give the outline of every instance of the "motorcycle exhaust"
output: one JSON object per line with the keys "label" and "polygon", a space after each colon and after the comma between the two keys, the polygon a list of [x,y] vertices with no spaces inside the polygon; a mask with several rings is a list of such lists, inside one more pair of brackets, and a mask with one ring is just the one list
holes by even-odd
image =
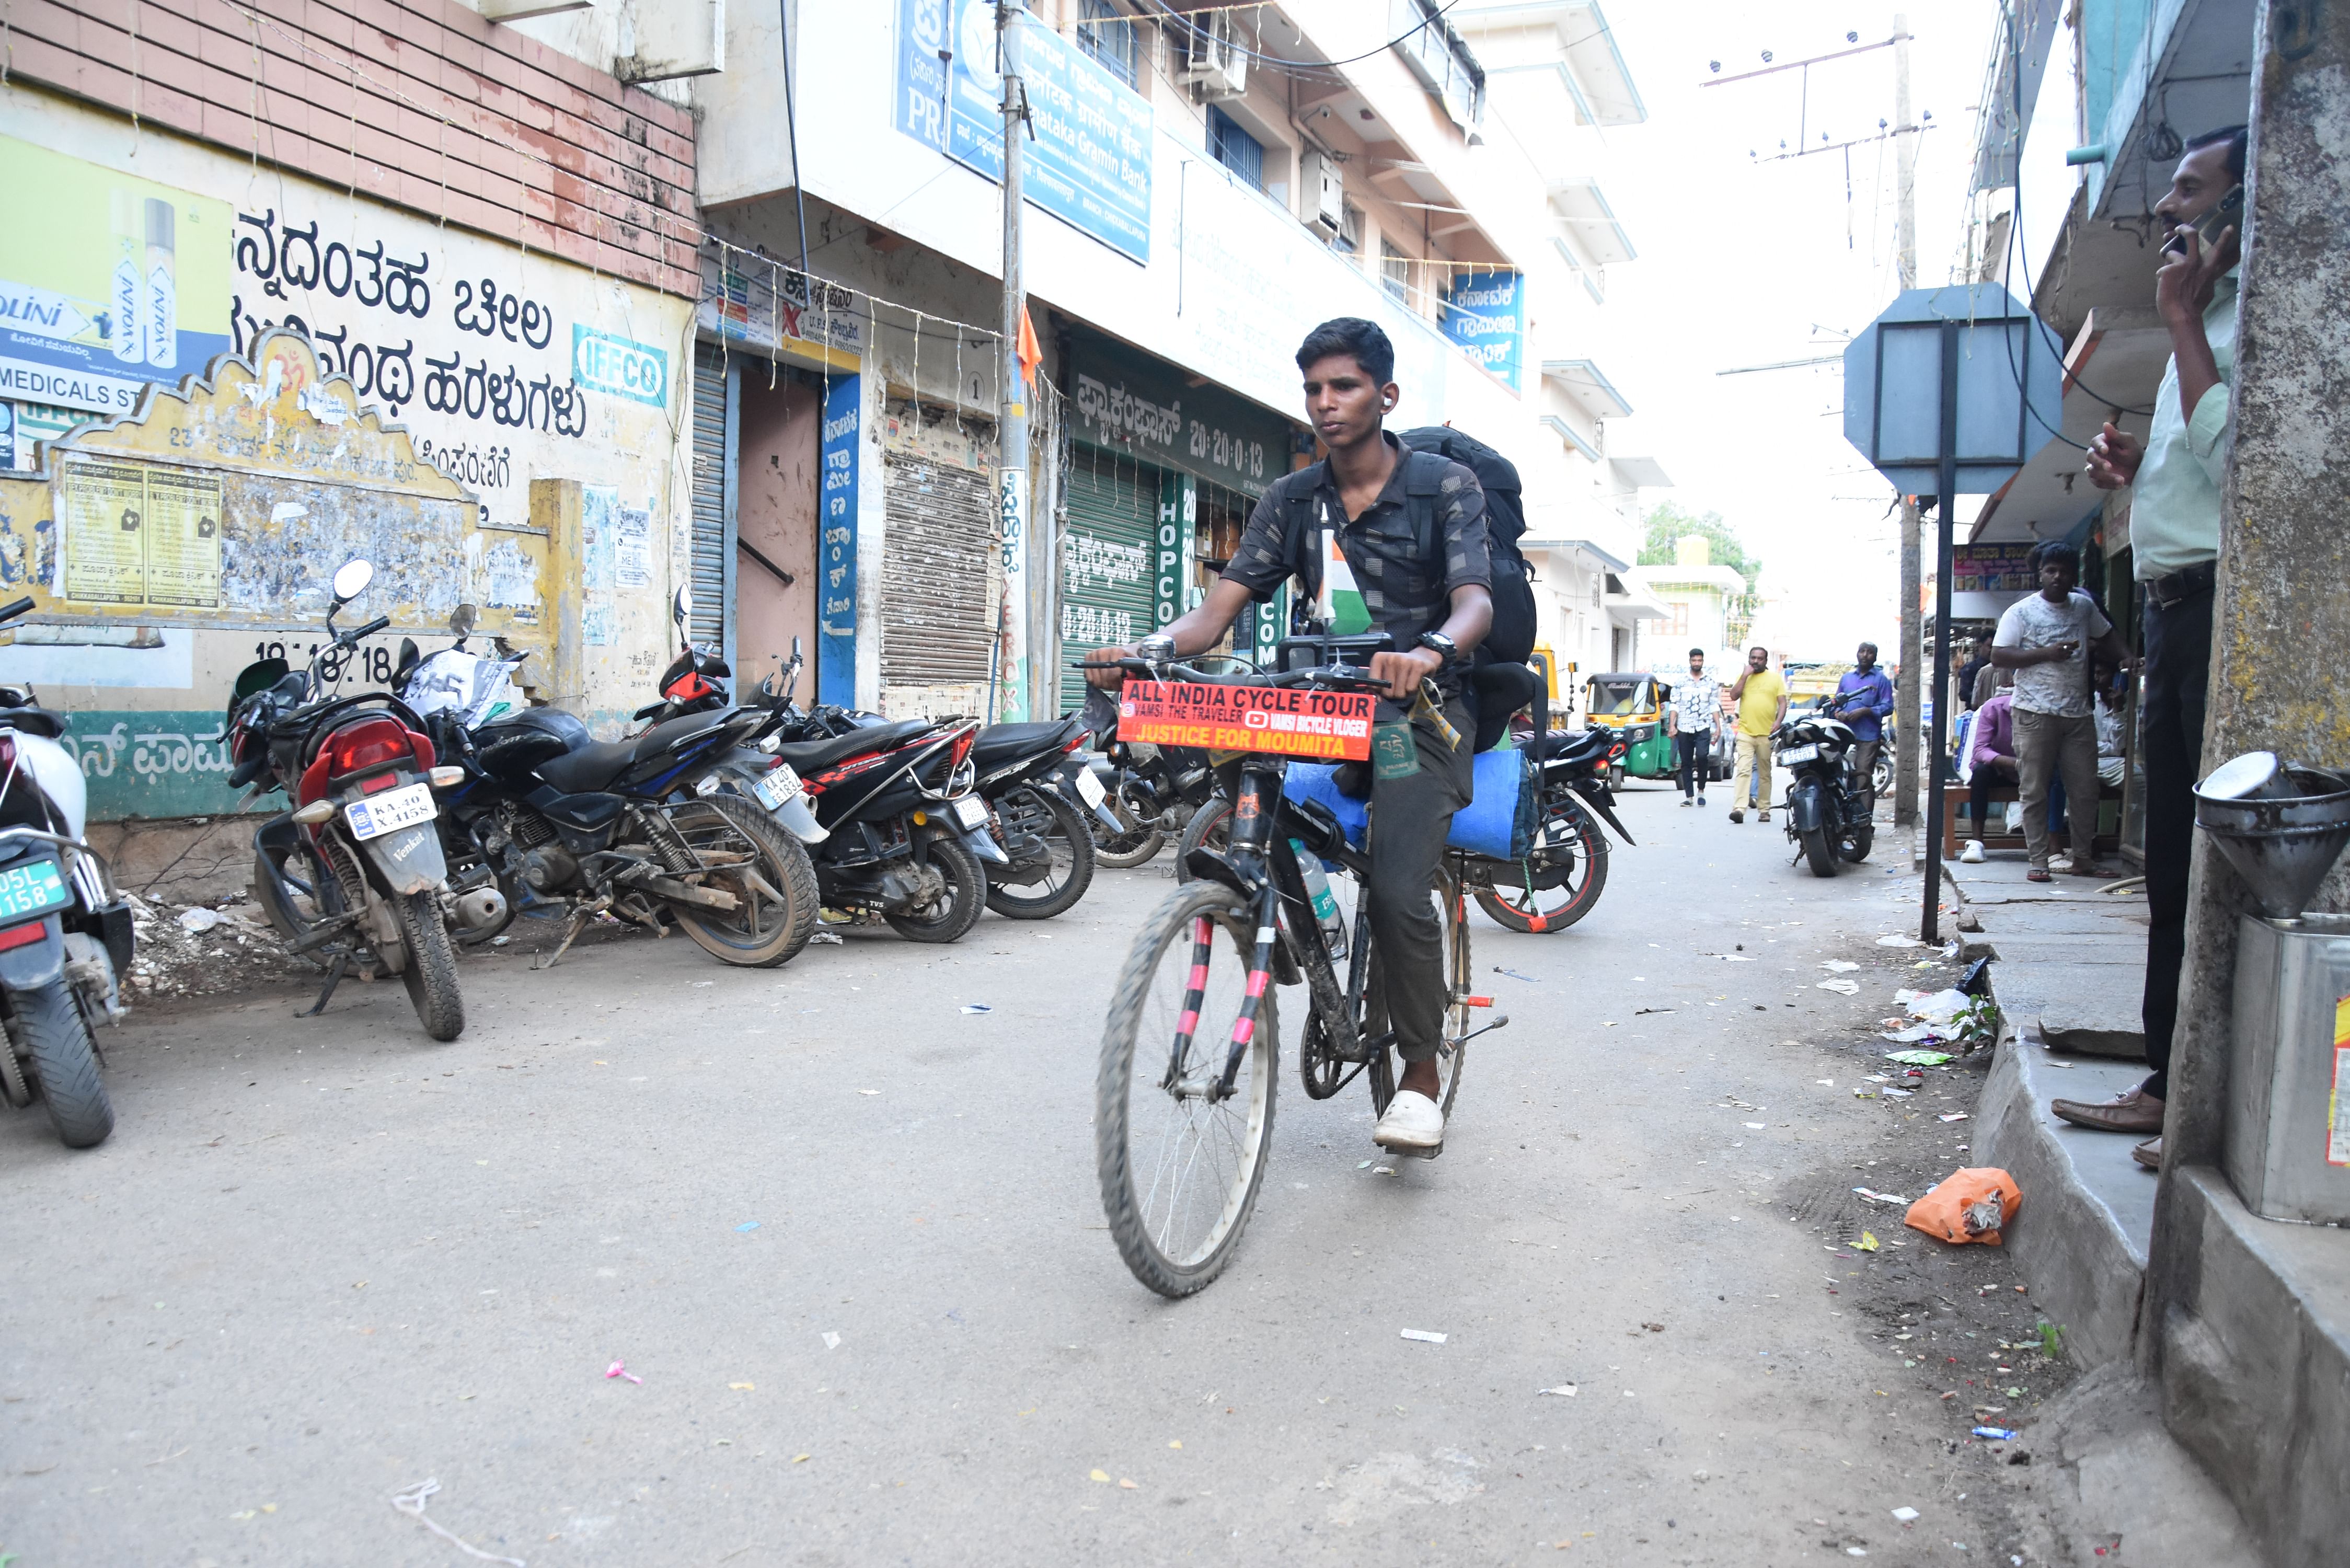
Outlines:
{"label": "motorcycle exhaust", "polygon": [[502,892],[494,887],[482,887],[464,893],[455,900],[454,912],[458,924],[469,930],[486,929],[503,920],[507,913],[507,901]]}

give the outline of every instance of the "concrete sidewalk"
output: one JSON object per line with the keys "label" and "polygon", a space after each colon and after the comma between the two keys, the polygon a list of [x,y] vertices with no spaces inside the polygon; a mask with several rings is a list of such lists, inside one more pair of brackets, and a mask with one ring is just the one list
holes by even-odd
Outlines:
{"label": "concrete sidewalk", "polygon": [[2145,973],[2146,906],[2140,888],[2060,875],[2045,885],[2027,882],[2022,856],[2010,851],[1974,866],[1946,862],[1969,953],[1991,957],[1991,983],[2002,1015],[2002,1037],[1977,1114],[1981,1163],[2009,1169],[2025,1199],[2006,1236],[2011,1253],[2076,1361],[2090,1367],[2156,1369],[2164,1427],[2210,1473],[2268,1560],[2282,1566],[2339,1563],[2349,1509],[2340,1480],[2350,1465],[2350,1237],[2340,1229],[2266,1221],[2247,1212],[2220,1170],[2197,1166],[2168,1173],[2187,1194],[2197,1285],[2156,1324],[2141,1311],[2158,1179],[2130,1158],[2134,1137],[2073,1127],[2048,1113],[2051,1098],[2105,1099],[2145,1075],[2140,1002]]}

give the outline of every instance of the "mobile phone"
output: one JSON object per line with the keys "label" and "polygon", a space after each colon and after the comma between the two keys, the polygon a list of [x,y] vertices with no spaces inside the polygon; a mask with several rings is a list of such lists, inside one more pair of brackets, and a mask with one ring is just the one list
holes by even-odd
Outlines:
{"label": "mobile phone", "polygon": [[[2229,191],[2216,205],[2197,221],[2194,226],[2200,238],[2202,247],[2207,250],[2217,244],[2221,234],[2230,227],[2241,228],[2244,192],[2243,186],[2240,183]],[[2163,247],[2166,252],[2184,254],[2184,240],[2175,231]]]}

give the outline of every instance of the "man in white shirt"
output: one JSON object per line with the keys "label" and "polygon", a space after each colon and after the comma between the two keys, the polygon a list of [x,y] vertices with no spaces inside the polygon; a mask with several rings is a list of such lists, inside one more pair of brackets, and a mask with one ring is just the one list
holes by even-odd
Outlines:
{"label": "man in white shirt", "polygon": [[1690,649],[1690,675],[1674,684],[1671,704],[1667,712],[1668,733],[1674,739],[1683,807],[1706,805],[1704,791],[1711,768],[1711,751],[1721,722],[1720,685],[1705,674],[1705,657],[1701,648]]}
{"label": "man in white shirt", "polygon": [[2127,663],[2127,649],[2089,595],[2076,591],[2080,555],[2074,545],[2054,540],[2035,550],[2041,591],[2016,602],[2002,615],[1991,652],[1991,663],[2012,673],[2013,729],[2031,881],[2049,881],[2049,831],[2045,818],[2050,779],[2062,774],[2068,811],[2074,875],[2096,876],[2093,842],[2098,815],[2097,744],[2091,697],[2091,652],[2116,667]]}
{"label": "man in white shirt", "polygon": [[2155,214],[2168,233],[2155,300],[2175,350],[2157,398],[2151,429],[2143,444],[2109,422],[2092,442],[2086,472],[2100,490],[2131,489],[2129,523],[2135,576],[2143,593],[2141,620],[2145,688],[2138,746],[2146,774],[2145,862],[2149,932],[2142,1013],[2150,1077],[2111,1103],[2055,1101],[2054,1113],[2084,1127],[2155,1136],[2134,1152],[2140,1164],[2158,1168],[2168,1064],[2177,1015],[2193,839],[2193,788],[2204,738],[2213,593],[2236,343],[2240,223],[2229,222],[2229,204],[2240,206],[2247,151],[2246,130],[2236,125],[2190,140]]}

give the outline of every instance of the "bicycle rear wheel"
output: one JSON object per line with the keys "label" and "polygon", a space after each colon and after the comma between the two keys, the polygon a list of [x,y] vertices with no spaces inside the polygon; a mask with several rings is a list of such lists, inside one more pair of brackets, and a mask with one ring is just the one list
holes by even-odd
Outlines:
{"label": "bicycle rear wheel", "polygon": [[[1228,1264],[1263,1184],[1274,1122],[1278,1033],[1274,989],[1248,968],[1255,940],[1254,911],[1242,897],[1219,884],[1201,882],[1180,887],[1154,911],[1138,935],[1114,994],[1097,1072],[1096,1139],[1101,1193],[1111,1234],[1130,1271],[1146,1287],[1172,1299],[1194,1293],[1213,1281]],[[1222,1095],[1220,1082],[1235,1037],[1244,1042],[1232,1090]],[[1246,1012],[1253,978],[1260,989],[1253,1016]]]}

